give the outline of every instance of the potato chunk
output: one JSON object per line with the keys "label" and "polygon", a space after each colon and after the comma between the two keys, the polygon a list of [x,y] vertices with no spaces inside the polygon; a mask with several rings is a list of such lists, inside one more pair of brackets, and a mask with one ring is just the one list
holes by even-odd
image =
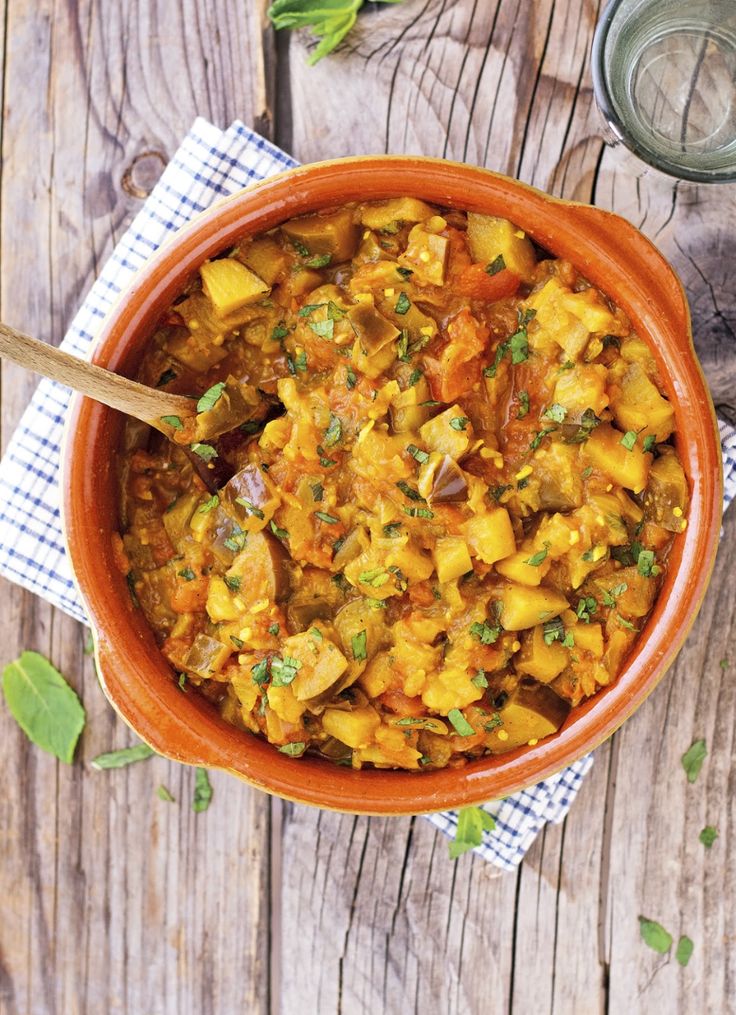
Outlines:
{"label": "potato chunk", "polygon": [[621,432],[606,424],[597,426],[583,446],[583,455],[594,466],[616,483],[639,494],[646,486],[652,459],[652,454],[643,452],[639,440],[630,449],[620,442],[624,436]]}
{"label": "potato chunk", "polygon": [[515,668],[518,673],[529,675],[545,684],[549,683],[557,677],[568,664],[569,660],[568,650],[558,641],[554,641],[549,644],[545,644],[543,627],[541,624],[534,627],[530,634],[525,635],[521,651],[514,661]]}
{"label": "potato chunk", "polygon": [[502,724],[489,734],[487,744],[494,753],[505,753],[532,741],[537,741],[555,732],[562,726],[570,711],[570,704],[561,698],[546,685],[534,685],[529,687],[522,683],[513,693],[506,704],[499,712]]}
{"label": "potato chunk", "polygon": [[433,553],[434,561],[438,579],[442,583],[451,581],[472,570],[472,563],[465,540],[460,537],[448,536],[437,540]]}
{"label": "potato chunk", "polygon": [[338,684],[348,667],[348,661],[338,647],[326,635],[317,636],[314,630],[287,637],[282,643],[282,655],[297,659],[301,665],[291,685],[296,701],[311,701],[339,689]]}
{"label": "potato chunk", "polygon": [[508,512],[505,507],[498,507],[486,513],[475,516],[465,523],[464,532],[471,554],[485,563],[492,564],[514,553],[516,548],[514,532]]}
{"label": "potato chunk", "polygon": [[199,268],[204,290],[211,301],[219,317],[226,317],[243,307],[261,299],[270,292],[270,287],[258,276],[243,264],[235,259],[227,257],[205,263]]}
{"label": "potato chunk", "polygon": [[616,421],[622,429],[636,431],[643,441],[645,436],[654,435],[658,443],[667,439],[674,430],[674,408],[660,393],[638,362],[631,362],[627,368],[618,386],[614,390],[611,400],[611,406]]}
{"label": "potato chunk", "polygon": [[456,404],[422,425],[419,432],[422,438],[431,450],[446,454],[457,461],[467,452],[473,437],[473,430],[472,425],[460,406]]}
{"label": "potato chunk", "polygon": [[558,616],[568,605],[568,601],[560,592],[544,587],[532,588],[514,584],[508,584],[502,589],[500,600],[503,606],[499,622],[506,631],[517,631],[532,627]]}
{"label": "potato chunk", "polygon": [[378,713],[371,706],[349,711],[334,709],[327,709],[322,716],[323,729],[330,735],[354,749],[367,748],[372,741],[381,723]]}
{"label": "potato chunk", "polygon": [[530,281],[534,273],[536,261],[533,245],[520,229],[507,219],[470,212],[468,216],[468,227],[467,234],[473,260],[477,262],[492,263],[500,254],[503,258],[507,269],[526,281]]}

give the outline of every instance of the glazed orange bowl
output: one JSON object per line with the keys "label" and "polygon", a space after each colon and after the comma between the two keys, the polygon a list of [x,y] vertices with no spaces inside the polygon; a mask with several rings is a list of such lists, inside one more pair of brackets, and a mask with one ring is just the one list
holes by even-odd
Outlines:
{"label": "glazed orange bowl", "polygon": [[294,217],[347,203],[411,196],[442,207],[509,218],[552,256],[570,261],[584,277],[626,313],[636,333],[648,343],[676,417],[675,446],[690,487],[688,526],[674,537],[663,584],[649,617],[616,679],[574,708],[557,733],[504,754],[485,756],[458,767],[417,772],[371,768],[354,770],[308,754],[297,760],[277,751],[268,741],[225,722],[214,705],[199,693],[182,693],[140,609],[134,609],[126,582],[115,562],[113,538],[119,527],[117,456],[125,420],[119,413],[87,399],[75,399],[68,424],[63,467],[65,531],[74,573],[96,635],[97,661],[102,688],[117,711],[139,736],[161,754],[183,763],[225,770],[266,791],[296,801],[347,812],[396,815],[429,812],[502,797],[558,771],[605,740],[630,716],[657,684],[681,647],[703,599],[716,551],[722,504],[720,447],[712,404],[693,348],[687,304],[679,280],[656,248],[628,222],[598,208],[557,200],[509,178],[466,165],[431,159],[380,156],[343,159],[294,169],[241,191],[211,208],[174,236],[146,265],[103,324],[93,361],[127,376],[135,376],[157,322],[206,261],[233,246],[241,237],[262,233]]}

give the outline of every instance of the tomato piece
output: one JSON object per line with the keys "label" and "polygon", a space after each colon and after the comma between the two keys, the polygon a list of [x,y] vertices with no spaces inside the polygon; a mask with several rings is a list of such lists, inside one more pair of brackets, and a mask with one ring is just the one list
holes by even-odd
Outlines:
{"label": "tomato piece", "polygon": [[479,356],[485,349],[489,335],[489,329],[475,318],[468,308],[463,308],[449,323],[447,327],[448,341],[438,359],[425,357],[425,368],[429,379],[433,397],[445,402],[452,402],[474,386],[480,376],[480,361]]}
{"label": "tomato piece", "polygon": [[384,707],[397,714],[407,716],[417,717],[422,715],[427,711],[422,701],[421,697],[408,697],[401,691],[397,689],[390,689],[383,693],[378,699]]}
{"label": "tomato piece", "polygon": [[465,269],[455,282],[454,288],[457,293],[469,298],[494,301],[516,295],[520,282],[519,276],[505,268],[492,275],[488,274],[484,265],[480,263],[474,263]]}

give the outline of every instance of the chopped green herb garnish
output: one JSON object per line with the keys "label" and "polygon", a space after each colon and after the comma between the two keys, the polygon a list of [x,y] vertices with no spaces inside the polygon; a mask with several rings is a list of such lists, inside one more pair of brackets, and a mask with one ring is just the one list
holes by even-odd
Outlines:
{"label": "chopped green herb garnish", "polygon": [[209,462],[219,456],[215,448],[208,444],[198,442],[191,445],[191,450],[206,462]]}
{"label": "chopped green herb garnish", "polygon": [[656,435],[647,435],[643,441],[643,448],[644,452],[649,453],[653,452],[656,445]]}
{"label": "chopped green herb garnish", "polygon": [[226,386],[226,382],[222,381],[210,387],[199,399],[197,403],[197,412],[201,413],[212,409],[219,400]]}
{"label": "chopped green herb garnish", "polygon": [[416,385],[423,375],[422,371],[416,367],[412,372],[408,380],[407,387],[412,387]]}
{"label": "chopped green herb garnish", "polygon": [[401,292],[394,308],[395,313],[399,315],[405,315],[411,307],[411,302],[406,293]]}
{"label": "chopped green herb garnish", "polygon": [[241,506],[250,514],[262,520],[265,518],[264,512],[250,501],[243,497],[235,497],[235,503]]}
{"label": "chopped green herb garnish", "polygon": [[486,732],[490,732],[499,727],[503,726],[503,721],[498,712],[494,712],[490,720],[484,722],[483,727]]}
{"label": "chopped green herb garnish", "polygon": [[493,276],[506,268],[505,260],[502,254],[498,254],[486,267],[485,270],[488,275]]}
{"label": "chopped green herb garnish", "polygon": [[271,520],[270,525],[271,531],[280,539],[289,539],[289,535],[288,531],[284,529],[279,527],[274,520]]}
{"label": "chopped green herb garnish", "polygon": [[488,645],[496,642],[501,633],[500,627],[496,626],[492,626],[485,621],[481,622],[475,622],[471,624],[469,629],[471,636],[475,638],[483,644]]}
{"label": "chopped green herb garnish", "polygon": [[517,419],[524,419],[529,412],[530,408],[530,402],[528,393],[525,389],[518,392],[519,408],[517,414]]}
{"label": "chopped green herb garnish", "polygon": [[226,574],[224,577],[224,581],[227,587],[232,591],[236,592],[240,590],[242,580],[240,576]]}
{"label": "chopped green herb garnish", "polygon": [[628,431],[621,437],[620,444],[624,446],[628,451],[632,451],[635,445],[637,436],[635,431]]}
{"label": "chopped green herb garnish", "polygon": [[403,507],[404,513],[411,517],[430,519],[434,518],[434,514],[430,509],[411,507]]}
{"label": "chopped green herb garnish", "polygon": [[681,762],[689,782],[694,783],[698,777],[704,761],[707,755],[706,743],[704,739],[700,739],[693,742],[686,752],[682,755]]}
{"label": "chopped green herb garnish", "polygon": [[664,954],[668,952],[672,944],[672,936],[657,922],[639,915],[640,934],[645,943],[652,949],[660,954]]}
{"label": "chopped green herb garnish", "polygon": [[267,629],[268,633],[274,636],[278,636],[280,629],[279,623],[272,623]]}
{"label": "chopped green herb garnish", "polygon": [[213,790],[208,777],[206,769],[199,767],[195,771],[195,786],[192,804],[193,811],[197,813],[207,810],[211,802],[213,795]]}
{"label": "chopped green herb garnish", "polygon": [[329,318],[323,321],[309,321],[309,328],[320,337],[328,340],[332,340],[334,336],[334,319],[329,319]]}
{"label": "chopped green herb garnish", "polygon": [[324,488],[320,482],[310,485],[311,493],[312,491],[313,500],[316,502],[321,502],[324,497]]}
{"label": "chopped green herb garnish", "polygon": [[[288,336],[289,330],[282,321],[273,328],[270,336],[272,341],[279,342]],[[303,312],[299,311],[300,315]]]}
{"label": "chopped green herb garnish", "polygon": [[556,429],[555,427],[549,427],[535,433],[535,437],[531,441],[529,446],[530,450],[536,450],[541,444],[542,440]]}
{"label": "chopped green herb garnish", "polygon": [[640,575],[647,577],[655,576],[659,573],[660,569],[656,564],[654,551],[642,549],[639,553],[637,563],[637,569]]}
{"label": "chopped green herb garnish", "polygon": [[291,757],[301,757],[304,753],[306,749],[306,742],[292,742],[278,748],[279,752]]}
{"label": "chopped green herb garnish", "polygon": [[342,434],[342,426],[339,417],[333,413],[331,413],[328,427],[325,433],[325,443],[327,447],[333,447],[341,440]]}
{"label": "chopped green herb garnish", "polygon": [[466,431],[467,425],[470,421],[468,417],[454,417],[450,419],[449,424],[451,428],[457,431]]}
{"label": "chopped green herb garnish", "polygon": [[264,658],[251,668],[252,678],[257,685],[262,686],[268,678],[268,666],[269,668],[268,658]]}
{"label": "chopped green herb garnish", "polygon": [[455,859],[466,852],[473,849],[482,844],[484,831],[493,831],[495,824],[494,818],[480,807],[476,806],[471,806],[459,809],[458,814],[457,827],[454,840],[449,843],[449,855],[451,859]]}
{"label": "chopped green herb garnish", "polygon": [[397,266],[396,269],[397,272],[401,278],[406,279],[410,278],[413,273],[413,270],[406,267],[401,266]]}
{"label": "chopped green herb garnish", "polygon": [[420,449],[415,444],[409,444],[406,449],[406,450],[418,463],[423,464],[429,460],[429,455],[427,452]]}
{"label": "chopped green herb garnish", "polygon": [[718,836],[718,830],[713,826],[708,825],[702,829],[699,835],[699,840],[706,848],[710,849],[713,845]]}
{"label": "chopped green herb garnish", "polygon": [[219,505],[219,498],[218,494],[213,494],[209,499],[202,504],[197,509],[199,513],[208,513]]}
{"label": "chopped green herb garnish", "polygon": [[353,390],[357,383],[357,378],[355,373],[351,365],[348,365],[346,372],[346,386],[349,390]]}
{"label": "chopped green herb garnish", "polygon": [[502,495],[513,487],[510,484],[489,487],[488,494],[497,502],[499,502]]}
{"label": "chopped green herb garnish", "polygon": [[238,649],[242,649],[244,645],[244,641],[240,638],[234,635],[230,635],[230,639],[234,646]]}
{"label": "chopped green herb garnish", "polygon": [[565,635],[563,623],[560,617],[556,617],[544,623],[543,628],[543,640],[546,645],[550,645],[555,641],[563,642]]}
{"label": "chopped green herb garnish", "polygon": [[588,596],[579,599],[577,606],[576,612],[578,619],[585,623],[590,623],[592,614],[594,614],[597,608],[597,601],[594,597]]}
{"label": "chopped green herb garnish", "polygon": [[183,429],[183,424],[179,416],[173,415],[169,415],[160,417],[161,421],[176,430],[180,430]]}
{"label": "chopped green herb garnish", "polygon": [[316,310],[326,306],[326,303],[319,303],[315,304],[309,304],[302,307],[298,312],[298,316],[303,317],[309,316]]}
{"label": "chopped green herb garnish", "polygon": [[688,936],[683,935],[679,938],[675,954],[676,960],[681,967],[687,966],[694,950],[694,943]]}
{"label": "chopped green herb garnish", "polygon": [[471,682],[479,689],[484,689],[488,687],[488,681],[484,671],[482,670],[478,670],[475,675],[471,678]]}
{"label": "chopped green herb garnish", "polygon": [[306,266],[317,269],[325,267],[331,263],[332,255],[328,253],[324,254],[316,255],[310,257],[304,262]]}
{"label": "chopped green herb garnish", "polygon": [[519,364],[528,360],[528,340],[526,330],[519,330],[509,340],[509,345],[511,352],[511,361],[514,365]]}
{"label": "chopped green herb garnish", "polygon": [[322,511],[317,511],[313,513],[318,519],[326,524],[340,524],[340,519],[334,516]]}
{"label": "chopped green herb garnish", "polygon": [[425,502],[425,498],[421,496],[418,491],[412,488],[406,481],[402,480],[395,483],[398,488],[405,496],[411,500],[421,502]]}
{"label": "chopped green herb garnish", "polygon": [[545,542],[543,549],[533,554],[529,559],[524,562],[527,564],[536,567],[540,566],[545,560],[547,558],[549,543]]}
{"label": "chopped green herb garnish", "polygon": [[564,421],[567,414],[565,407],[558,403],[554,403],[543,413],[543,417],[554,421],[561,424]]}
{"label": "chopped green herb garnish", "polygon": [[276,687],[281,687],[290,685],[295,678],[297,673],[301,669],[302,664],[299,660],[292,657],[286,656],[283,659],[275,655],[271,660],[270,668],[271,674],[271,684]]}
{"label": "chopped green herb garnish", "polygon": [[367,660],[367,631],[364,629],[352,637],[351,643],[352,652],[354,660],[358,661]]}
{"label": "chopped green herb garnish", "polygon": [[383,526],[383,534],[388,538],[397,538],[400,534],[400,530],[402,526],[402,522],[391,522],[393,523],[388,523]]}
{"label": "chopped green herb garnish", "polygon": [[195,576],[195,572],[191,568],[187,567],[176,573],[178,576],[183,578],[187,582],[194,580]]}
{"label": "chopped green herb garnish", "polygon": [[459,709],[455,708],[448,712],[447,717],[455,730],[460,736],[471,736],[475,734],[475,730],[466,719]]}

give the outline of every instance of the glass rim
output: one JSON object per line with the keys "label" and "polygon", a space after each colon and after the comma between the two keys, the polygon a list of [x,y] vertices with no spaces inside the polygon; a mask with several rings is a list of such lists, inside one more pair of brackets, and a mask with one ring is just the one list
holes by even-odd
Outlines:
{"label": "glass rim", "polygon": [[616,108],[608,85],[605,64],[606,45],[614,17],[624,0],[608,0],[595,28],[591,50],[591,68],[594,96],[599,109],[604,118],[619,141],[644,163],[672,177],[698,183],[723,184],[736,182],[736,168],[720,172],[716,170],[699,170],[686,167],[658,155],[641,143],[627,128]]}

